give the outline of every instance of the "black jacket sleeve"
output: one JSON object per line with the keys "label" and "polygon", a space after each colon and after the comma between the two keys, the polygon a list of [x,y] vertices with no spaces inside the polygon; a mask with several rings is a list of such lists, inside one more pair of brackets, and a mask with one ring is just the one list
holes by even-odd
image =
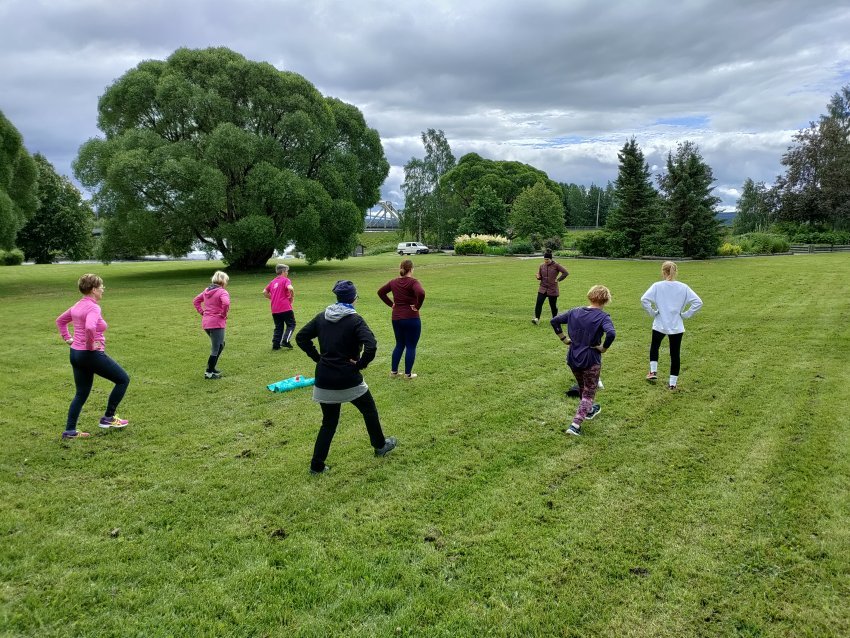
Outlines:
{"label": "black jacket sleeve", "polygon": [[316,321],[316,316],[314,318],[301,328],[301,329],[296,335],[296,344],[317,364],[320,360],[320,354],[312,341],[318,336]]}
{"label": "black jacket sleeve", "polygon": [[358,361],[357,366],[358,369],[364,369],[375,359],[377,348],[377,342],[373,333],[361,316],[361,320],[358,325],[356,331],[356,335],[359,342],[363,347],[363,351]]}

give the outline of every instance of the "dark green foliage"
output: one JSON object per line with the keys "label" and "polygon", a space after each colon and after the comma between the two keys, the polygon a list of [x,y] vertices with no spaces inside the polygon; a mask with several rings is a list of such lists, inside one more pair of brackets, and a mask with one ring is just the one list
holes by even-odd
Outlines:
{"label": "dark green foliage", "polygon": [[639,254],[642,237],[655,231],[658,224],[657,192],[652,185],[649,167],[634,138],[631,138],[618,154],[619,170],[614,190],[614,205],[606,221],[606,229],[619,234],[615,240],[618,256],[633,256]]}
{"label": "dark green foliage", "polygon": [[674,258],[680,258],[685,256],[682,239],[679,237],[669,235],[663,230],[652,234],[644,236],[641,241],[640,254],[644,256],[648,256]]}
{"label": "dark green foliage", "polygon": [[429,129],[421,134],[425,155],[424,159],[411,158],[404,168],[406,178],[400,187],[405,195],[405,206],[401,220],[402,230],[422,241],[439,246],[449,245],[457,234],[462,214],[457,208],[449,191],[443,183],[443,176],[453,168],[456,162],[454,156],[442,130]]}
{"label": "dark green foliage", "polygon": [[768,254],[783,253],[788,251],[790,247],[790,242],[785,236],[773,234],[757,232],[753,232],[733,237],[733,243],[739,245],[743,253],[750,254]]}
{"label": "dark green foliage", "polygon": [[531,254],[535,252],[534,246],[528,241],[514,241],[506,247],[506,254]]}
{"label": "dark green foliage", "polygon": [[[558,184],[549,179],[546,173],[529,165],[518,162],[488,160],[475,153],[469,153],[461,158],[456,166],[446,174],[441,181],[442,186],[450,192],[455,205],[465,219],[469,217],[470,209],[477,205],[479,209],[472,217],[476,223],[489,225],[489,233],[513,236],[522,236],[521,232],[512,227],[513,222],[511,214],[515,201],[524,190],[540,182],[559,199],[560,212],[563,219],[563,206],[561,202],[561,191]],[[502,208],[498,208],[492,198],[492,192],[502,204]],[[492,218],[484,223],[482,217],[489,214]]]}
{"label": "dark green foliage", "polygon": [[614,198],[614,188],[610,181],[604,189],[593,184],[588,188],[582,185],[560,183],[565,211],[565,222],[567,226],[597,226],[597,220],[600,227],[604,227],[613,204]]}
{"label": "dark green foliage", "polygon": [[633,256],[631,245],[625,233],[621,231],[612,231],[604,230],[580,235],[576,240],[576,247],[583,254],[589,256],[617,258],[621,258]]}
{"label": "dark green foliage", "polygon": [[0,265],[8,266],[21,265],[24,260],[24,254],[20,249],[14,248],[16,249],[6,250],[0,249]]}
{"label": "dark green foliage", "polygon": [[0,248],[13,248],[18,231],[35,212],[37,205],[37,170],[35,162],[24,147],[21,135],[0,110]]}
{"label": "dark green foliage", "polygon": [[225,48],[199,50],[179,49],[165,61],[145,61],[119,78],[100,99],[98,124],[106,137],[84,143],[74,167],[77,176],[93,193],[99,212],[106,217],[102,253],[106,256],[160,252],[177,255],[187,252],[197,241],[221,252],[229,265],[247,268],[264,264],[274,251],[294,242],[310,262],[347,257],[363,224],[363,211],[379,200],[379,189],[389,170],[377,132],[367,127],[359,109],[333,98],[325,98],[301,75],[276,70],[271,64],[253,62]]}
{"label": "dark green foliage", "polygon": [[507,226],[507,206],[491,186],[484,184],[475,192],[473,199],[462,220],[458,229],[460,233],[471,234],[504,234]]}
{"label": "dark green foliage", "polygon": [[532,186],[526,188],[516,197],[511,208],[510,223],[515,235],[519,237],[528,237],[533,233],[539,233],[542,237],[559,236],[565,232],[563,218],[563,206],[559,195],[549,186],[541,180]]}
{"label": "dark green foliage", "polygon": [[488,246],[486,240],[475,238],[472,238],[454,243],[454,251],[457,255],[480,254],[484,254],[486,251]]}
{"label": "dark green foliage", "polygon": [[529,241],[536,250],[541,250],[546,249],[555,251],[562,248],[563,244],[561,236],[556,235],[549,237],[545,237],[540,233],[531,233],[528,237]]}
{"label": "dark green foliage", "polygon": [[737,212],[732,229],[735,234],[757,231],[766,231],[774,221],[774,213],[771,203],[772,198],[769,190],[763,182],[754,183],[752,179],[748,178],[743,185],[742,192],[736,207]]}
{"label": "dark green foliage", "polygon": [[608,232],[608,256],[615,258],[633,257],[636,253],[633,242],[633,238],[629,234],[624,231],[618,230]]}
{"label": "dark green foliage", "polygon": [[34,159],[38,168],[38,206],[35,213],[18,233],[17,243],[26,255],[27,259],[40,263],[51,263],[61,256],[74,261],[91,258],[93,249],[92,230],[94,217],[91,208],[68,178],[58,175],[52,165],[43,155],[36,153]]}
{"label": "dark green foliage", "polygon": [[774,188],[776,192],[778,215],[781,220],[814,225],[824,224],[833,229],[850,229],[850,85],[846,85],[832,97],[825,114],[795,135],[793,144],[782,158],[782,163],[786,168],[786,173],[778,178]]}
{"label": "dark green foliage", "polygon": [[794,243],[817,244],[844,245],[850,244],[850,231],[817,230],[807,229],[801,229],[790,238]]}
{"label": "dark green foliage", "polygon": [[[705,258],[717,253],[720,242],[720,226],[716,216],[715,207],[720,200],[712,194],[714,178],[711,169],[704,161],[695,143],[687,141],[678,145],[676,152],[668,154],[667,171],[659,180],[664,197],[663,206],[664,220],[657,234],[663,236],[654,238],[649,245],[674,249],[676,245],[680,245],[683,257]],[[640,250],[644,254],[656,254],[645,252],[643,243]]]}
{"label": "dark green foliage", "polygon": [[543,248],[550,250],[557,250],[561,249],[563,245],[561,236],[553,236],[543,239]]}
{"label": "dark green foliage", "polygon": [[576,246],[580,253],[587,256],[609,257],[609,248],[608,243],[609,233],[605,231],[596,231],[583,234],[577,237],[576,242]]}

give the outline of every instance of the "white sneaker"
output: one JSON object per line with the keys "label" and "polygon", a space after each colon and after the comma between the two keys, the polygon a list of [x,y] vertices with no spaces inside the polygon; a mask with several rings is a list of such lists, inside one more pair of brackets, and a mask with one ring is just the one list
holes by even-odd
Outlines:
{"label": "white sneaker", "polygon": [[601,378],[598,381],[598,388],[600,389],[604,389],[604,386],[602,381]]}
{"label": "white sneaker", "polygon": [[539,324],[539,319],[535,317],[531,320],[532,324],[537,325]]}

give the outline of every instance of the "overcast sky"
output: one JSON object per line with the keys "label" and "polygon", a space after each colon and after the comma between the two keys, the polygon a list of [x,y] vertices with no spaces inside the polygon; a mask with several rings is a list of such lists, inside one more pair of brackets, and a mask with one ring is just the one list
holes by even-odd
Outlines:
{"label": "overcast sky", "polygon": [[489,159],[522,161],[546,171],[554,181],[604,185],[617,177],[617,151],[634,135],[656,174],[662,170],[667,152],[684,139],[696,142],[715,174],[717,196],[733,207],[744,179],[771,182],[781,170],[780,159],[795,132],[823,113],[831,96],[850,80],[850,4],[836,0],[599,1],[563,0],[394,0],[0,0],[0,108],[22,134],[30,152],[41,151],[61,173],[71,176],[71,164],[81,143],[96,135],[97,100],[109,84],[144,59],[164,59],[178,47],[226,46],[248,57],[302,74],[323,93],[356,105],[379,133],[392,168],[381,195],[399,205],[403,166],[412,156],[424,156],[419,134],[427,128],[443,129],[456,157],[474,151]]}

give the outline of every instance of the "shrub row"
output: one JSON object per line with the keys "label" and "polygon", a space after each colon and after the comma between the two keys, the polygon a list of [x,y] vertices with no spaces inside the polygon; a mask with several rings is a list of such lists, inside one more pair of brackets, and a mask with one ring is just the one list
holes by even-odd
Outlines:
{"label": "shrub row", "polygon": [[790,241],[783,235],[766,233],[754,232],[737,236],[732,238],[731,245],[737,245],[740,249],[740,254],[769,254],[789,252],[790,247]]}
{"label": "shrub row", "polygon": [[816,244],[845,245],[850,244],[850,232],[846,231],[836,231],[832,230],[816,231],[799,231],[793,235],[792,240],[795,243]]}

